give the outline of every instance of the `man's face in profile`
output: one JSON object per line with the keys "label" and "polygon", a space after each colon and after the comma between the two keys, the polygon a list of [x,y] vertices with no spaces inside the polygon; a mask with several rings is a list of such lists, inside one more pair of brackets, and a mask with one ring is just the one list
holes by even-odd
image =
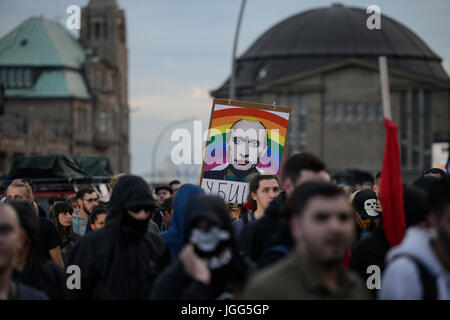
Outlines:
{"label": "man's face in profile", "polygon": [[247,170],[258,163],[260,156],[263,155],[267,147],[267,130],[258,122],[251,122],[244,120],[242,120],[235,125],[227,134],[227,162],[233,166],[236,170]]}

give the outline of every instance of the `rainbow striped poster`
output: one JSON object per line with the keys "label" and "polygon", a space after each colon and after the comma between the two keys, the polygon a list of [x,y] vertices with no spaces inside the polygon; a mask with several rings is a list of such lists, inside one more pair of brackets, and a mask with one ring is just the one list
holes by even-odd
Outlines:
{"label": "rainbow striped poster", "polygon": [[262,174],[278,175],[282,162],[286,136],[289,123],[291,109],[287,107],[275,106],[218,99],[214,99],[211,115],[208,137],[206,144],[202,170],[201,185],[208,193],[222,196],[229,203],[240,203],[245,202],[249,182],[255,175]]}

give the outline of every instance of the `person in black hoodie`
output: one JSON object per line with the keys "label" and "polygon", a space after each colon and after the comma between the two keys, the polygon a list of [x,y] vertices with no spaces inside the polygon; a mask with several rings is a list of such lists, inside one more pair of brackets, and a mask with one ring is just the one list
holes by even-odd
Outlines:
{"label": "person in black hoodie", "polygon": [[197,195],[192,198],[188,205],[184,236],[184,245],[178,257],[157,279],[153,288],[151,298],[156,300],[167,299],[177,300],[182,299],[199,300],[222,299],[237,299],[246,279],[247,273],[247,266],[239,252],[230,215],[227,207],[222,199],[216,196]]}
{"label": "person in black hoodie", "polygon": [[12,200],[7,203],[14,208],[18,216],[21,228],[25,231],[26,237],[25,246],[19,255],[15,263],[15,271],[13,275],[13,279],[40,290],[44,292],[52,300],[66,299],[68,295],[66,284],[66,275],[63,268],[51,260],[44,257],[40,247],[39,234],[41,231],[39,227],[39,217],[36,215],[34,207],[27,201],[23,200]]}
{"label": "person in black hoodie", "polygon": [[89,233],[82,237],[73,251],[68,264],[80,266],[81,280],[81,289],[72,290],[74,299],[147,299],[150,294],[154,280],[164,267],[169,264],[171,257],[167,246],[160,236],[147,231],[151,213],[154,208],[154,203],[149,185],[140,177],[129,175],[121,177],[114,188],[108,210],[108,214],[105,227]]}

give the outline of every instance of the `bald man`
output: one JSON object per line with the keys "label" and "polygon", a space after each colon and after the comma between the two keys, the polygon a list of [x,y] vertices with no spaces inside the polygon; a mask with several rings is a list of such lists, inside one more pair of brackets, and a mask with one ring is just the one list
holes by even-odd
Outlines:
{"label": "bald man", "polygon": [[25,239],[24,232],[21,230],[18,218],[13,208],[6,204],[0,204],[0,300],[48,300],[48,297],[40,291],[32,288],[12,279],[13,267],[14,259],[24,244]]}

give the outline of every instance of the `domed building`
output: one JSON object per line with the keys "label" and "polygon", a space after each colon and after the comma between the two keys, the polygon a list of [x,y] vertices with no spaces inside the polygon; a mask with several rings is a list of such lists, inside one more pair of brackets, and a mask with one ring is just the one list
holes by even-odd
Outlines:
{"label": "domed building", "polygon": [[[388,58],[390,88],[393,119],[398,124],[402,166],[405,181],[410,181],[418,176],[424,168],[432,166],[431,151],[433,142],[449,142],[450,118],[449,104],[450,90],[450,79],[442,67],[442,60],[411,30],[391,18],[381,15],[381,29],[367,29],[366,22],[369,16],[364,9],[334,5],[303,12],[278,23],[259,37],[237,61],[236,82],[236,99],[246,101],[291,106],[292,114],[286,147],[286,155],[301,151],[309,151],[319,156],[326,162],[330,172],[335,174],[349,168],[358,168],[374,173],[381,169],[384,146],[384,131],[378,61],[380,54]],[[229,78],[221,87],[211,92],[212,97],[228,98]]]}

